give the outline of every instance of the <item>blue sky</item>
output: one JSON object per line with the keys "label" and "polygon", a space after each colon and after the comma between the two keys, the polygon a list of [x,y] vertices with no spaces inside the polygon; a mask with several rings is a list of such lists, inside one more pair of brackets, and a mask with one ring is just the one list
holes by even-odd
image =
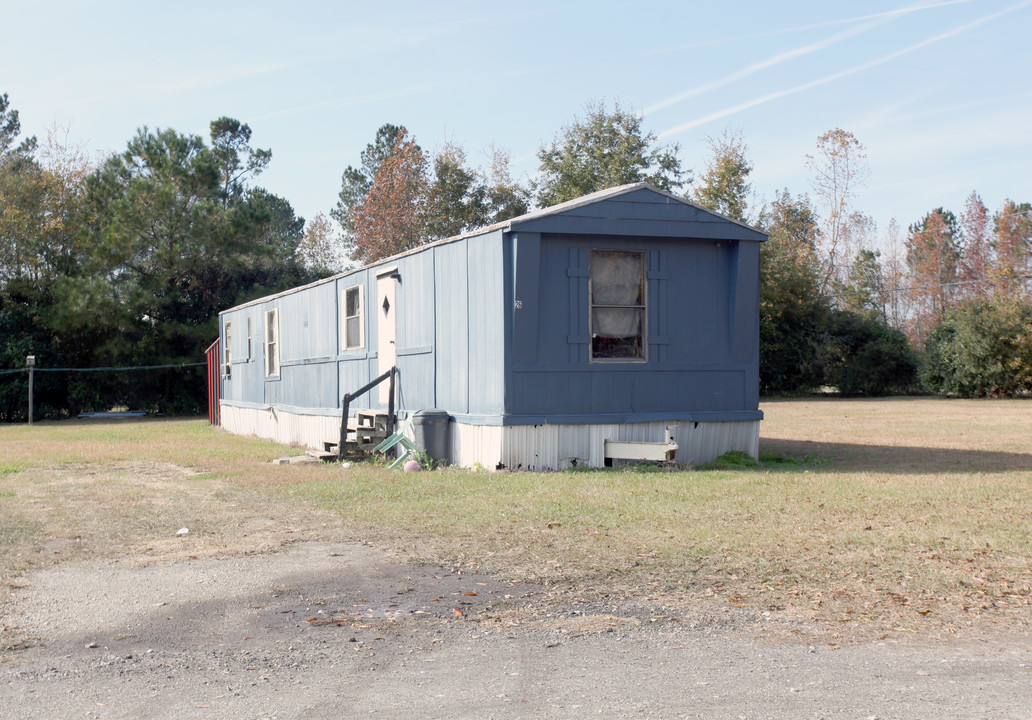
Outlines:
{"label": "blue sky", "polygon": [[288,199],[305,218],[334,207],[342,173],[385,122],[403,124],[431,152],[450,140],[463,146],[473,164],[485,164],[490,143],[510,151],[516,177],[529,177],[537,170],[536,150],[598,99],[644,113],[643,127],[679,147],[683,165],[701,171],[707,155],[707,139],[730,127],[742,132],[755,168],[751,179],[758,204],[780,188],[809,193],[812,179],[804,161],[822,132],[838,126],[854,133],[868,149],[870,175],[855,204],[884,228],[893,217],[904,227],[939,205],[961,212],[966,195],[976,189],[993,211],[1007,198],[1032,201],[1032,49],[1032,0],[923,0],[919,2],[601,2],[313,2],[153,2],[54,0],[6,6],[0,56],[0,88],[21,113],[23,132],[43,137],[53,124],[68,127],[69,138],[96,152],[120,151],[139,126],[167,127],[207,136],[208,122],[225,114],[251,124],[255,146],[273,149],[272,167],[257,182]]}

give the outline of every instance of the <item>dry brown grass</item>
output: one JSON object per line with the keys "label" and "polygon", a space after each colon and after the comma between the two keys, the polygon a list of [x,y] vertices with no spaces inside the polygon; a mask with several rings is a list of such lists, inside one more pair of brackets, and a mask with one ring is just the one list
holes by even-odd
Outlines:
{"label": "dry brown grass", "polygon": [[[189,554],[264,551],[298,539],[370,540],[407,560],[450,564],[548,584],[561,600],[604,603],[637,598],[678,610],[744,608],[789,621],[802,621],[834,638],[980,630],[989,627],[1029,629],[1032,591],[1032,403],[895,399],[870,401],[775,401],[764,404],[762,452],[791,458],[770,468],[668,472],[473,473],[462,470],[402,475],[379,467],[279,466],[267,464],[285,449],[262,441],[228,436],[197,421],[75,422],[0,430],[0,574],[11,584],[29,567],[100,555],[124,562],[169,560]],[[192,529],[185,539],[174,534],[182,525]]]}
{"label": "dry brown grass", "polygon": [[919,628],[953,631],[987,625],[1028,629],[1032,616],[1032,404],[1021,401],[980,401],[910,398],[906,399],[779,401],[764,403],[763,450],[801,457],[813,454],[823,462],[796,480],[797,492],[790,494],[803,510],[784,525],[781,542],[797,565],[801,564],[813,579],[789,591],[804,596],[821,619],[868,626],[872,632],[903,631]]}
{"label": "dry brown grass", "polygon": [[[281,445],[245,438],[233,438],[195,420],[123,420],[106,422],[93,420],[0,427],[0,585],[18,586],[25,571],[62,562],[104,557],[123,562],[143,563],[210,554],[271,551],[286,542],[321,536],[341,524],[337,518],[316,509],[275,501],[254,490],[266,484],[305,481],[305,468],[268,465],[267,460],[289,453]],[[190,532],[183,537],[175,533],[185,526]]]}
{"label": "dry brown grass", "polygon": [[778,400],[765,402],[762,407],[766,415],[761,432],[764,448],[801,456],[814,452],[833,462],[837,470],[895,474],[977,472],[1032,471],[1032,403],[1021,400],[947,400],[936,398],[889,398],[864,400]]}

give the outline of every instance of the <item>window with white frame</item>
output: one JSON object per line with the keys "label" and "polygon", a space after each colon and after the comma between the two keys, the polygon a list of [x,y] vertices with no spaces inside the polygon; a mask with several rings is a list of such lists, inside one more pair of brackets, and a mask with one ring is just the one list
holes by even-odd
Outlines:
{"label": "window with white frame", "polygon": [[267,377],[278,377],[280,373],[279,346],[278,309],[273,309],[265,312],[265,368]]}
{"label": "window with white frame", "polygon": [[228,321],[225,325],[225,335],[223,353],[223,377],[231,377],[232,365],[232,324]]}
{"label": "window with white frame", "polygon": [[345,309],[343,334],[345,350],[355,349],[364,347],[364,327],[363,316],[362,285],[347,288],[344,292],[344,305]]}
{"label": "window with white frame", "polygon": [[591,360],[646,360],[646,298],[644,278],[644,253],[638,252],[595,250],[590,254],[590,290]]}
{"label": "window with white frame", "polygon": [[253,335],[252,326],[252,318],[250,314],[248,314],[246,323],[247,327],[247,343],[246,347],[247,353],[246,358],[249,362],[253,356],[253,348],[252,339]]}

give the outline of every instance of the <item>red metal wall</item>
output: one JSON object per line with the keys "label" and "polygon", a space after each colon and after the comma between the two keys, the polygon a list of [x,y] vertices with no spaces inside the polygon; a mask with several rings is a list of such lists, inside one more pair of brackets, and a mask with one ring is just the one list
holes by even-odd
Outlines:
{"label": "red metal wall", "polygon": [[220,340],[216,340],[206,351],[207,365],[208,405],[208,417],[210,424],[219,425],[219,402],[221,398],[220,347]]}

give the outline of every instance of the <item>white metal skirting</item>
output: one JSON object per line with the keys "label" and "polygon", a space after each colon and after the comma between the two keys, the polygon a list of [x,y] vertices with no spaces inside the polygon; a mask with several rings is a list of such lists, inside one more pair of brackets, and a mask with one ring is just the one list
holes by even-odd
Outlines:
{"label": "white metal skirting", "polygon": [[664,441],[666,428],[675,426],[673,436],[679,447],[675,461],[684,464],[701,464],[710,462],[726,452],[738,450],[758,459],[760,421],[706,422],[671,421],[639,423],[591,425],[488,426],[451,423],[453,464],[469,467],[478,464],[487,469],[502,467],[513,470],[562,470],[575,466],[600,467],[604,465],[605,440],[659,442]]}
{"label": "white metal skirting", "polygon": [[220,409],[220,424],[226,431],[243,436],[254,436],[292,446],[322,450],[324,440],[339,438],[340,428],[340,417],[309,415],[289,412],[275,407],[257,408],[244,408],[232,406],[222,403]]}
{"label": "white metal skirting", "polygon": [[[515,470],[563,470],[573,466],[600,467],[604,465],[605,440],[659,442],[664,440],[666,427],[674,427],[673,436],[679,447],[675,459],[681,464],[700,464],[709,462],[728,451],[737,450],[758,458],[760,421],[712,422],[668,421],[623,424],[503,426],[449,423],[452,464],[464,467],[481,467],[488,470],[504,468]],[[322,449],[323,440],[339,438],[340,418],[331,416],[294,413],[273,407],[243,408],[222,403],[221,410],[221,427],[234,434],[260,437],[293,446]]]}

